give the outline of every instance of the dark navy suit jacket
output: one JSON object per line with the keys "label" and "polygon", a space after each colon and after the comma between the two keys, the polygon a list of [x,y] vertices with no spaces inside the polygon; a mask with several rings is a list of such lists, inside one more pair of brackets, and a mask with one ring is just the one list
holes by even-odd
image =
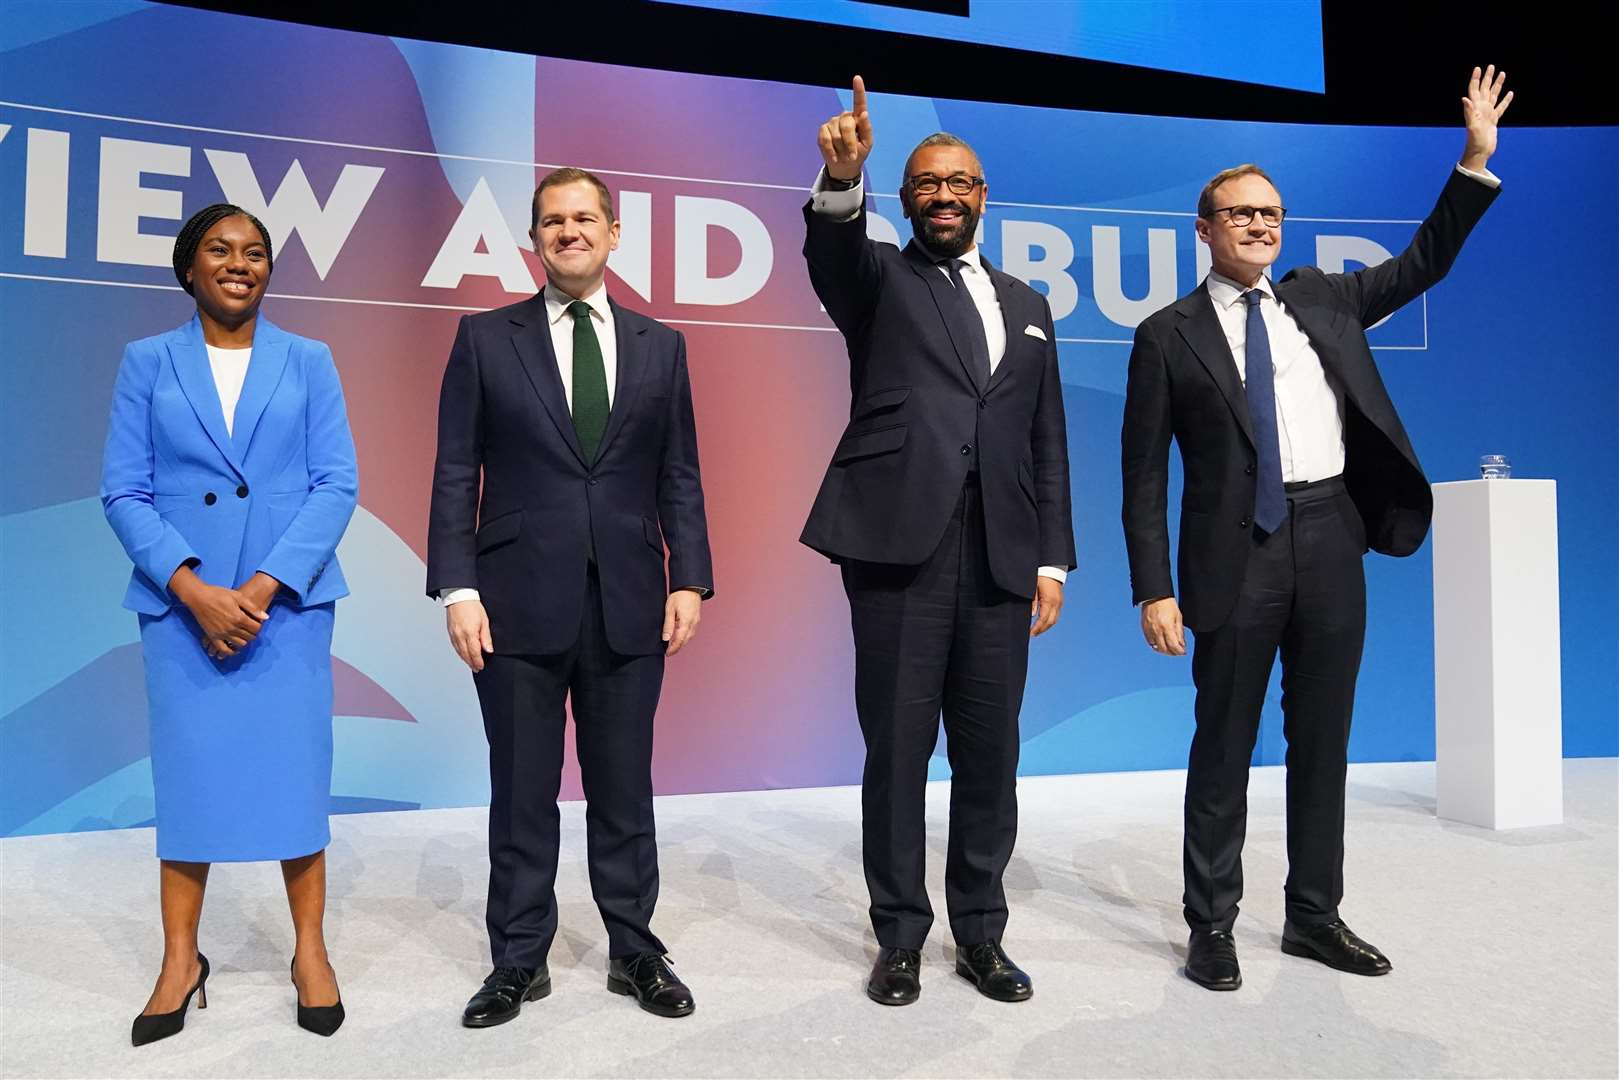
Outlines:
{"label": "dark navy suit jacket", "polygon": [[[1135,604],[1174,595],[1167,521],[1168,454],[1172,438],[1179,443],[1185,472],[1179,547],[1180,605],[1186,625],[1195,631],[1213,630],[1225,622],[1236,601],[1246,567],[1255,494],[1256,453],[1244,388],[1204,283],[1138,326],[1130,362],[1122,432],[1123,522]],[[1499,190],[1456,171],[1404,253],[1379,265],[1350,273],[1326,274],[1311,265],[1292,270],[1274,288],[1277,296],[1302,329],[1344,395],[1345,482],[1365,531],[1365,546],[1381,553],[1405,557],[1420,548],[1433,516],[1431,489],[1376,366],[1364,332],[1445,277],[1468,234],[1497,196]]]}
{"label": "dark navy suit jacket", "polygon": [[669,586],[713,591],[713,578],[684,338],[663,324],[613,303],[617,360],[616,386],[611,413],[594,463],[584,460],[554,354],[543,293],[517,304],[462,318],[444,377],[439,410],[438,445],[430,513],[426,590],[431,597],[448,588],[477,588],[488,615],[494,649],[501,654],[547,654],[567,651],[578,639],[591,557],[599,568],[607,641],[616,653],[641,656],[664,650],[661,632]]}
{"label": "dark navy suit jacket", "polygon": [[997,586],[1019,597],[1033,597],[1039,566],[1071,569],[1075,564],[1065,420],[1053,322],[1045,297],[982,260],[1000,303],[1006,331],[1006,352],[985,387],[977,384],[969,346],[946,313],[958,300],[949,279],[914,241],[903,250],[867,238],[865,211],[844,223],[806,209],[805,257],[816,293],[846,340],[850,363],[851,417],[835,450],[800,541],[834,559],[912,565],[923,563],[936,549],[972,466],[980,475],[990,568]]}

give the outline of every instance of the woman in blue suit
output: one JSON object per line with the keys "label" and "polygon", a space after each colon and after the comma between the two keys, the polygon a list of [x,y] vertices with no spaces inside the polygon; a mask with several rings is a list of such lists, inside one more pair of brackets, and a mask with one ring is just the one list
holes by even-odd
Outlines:
{"label": "woman in blue suit", "polygon": [[257,314],[272,270],[272,240],[261,222],[237,206],[216,203],[190,218],[173,249],[176,277],[196,301],[196,316],[177,329],[127,345],[118,374],[105,453],[101,494],[106,516],[135,566],[123,605],[139,614],[147,683],[165,955],[155,989],[131,1031],[135,1046],[178,1033],[194,993],[205,1009],[208,963],[197,947],[197,931],[210,863],[280,859],[295,932],[292,972],[300,1027],[330,1036],[345,1015],[323,938],[332,746],[331,644],[335,601],[348,591],[334,553],[357,502],[357,465],[339,379],[327,345],[283,331]]}

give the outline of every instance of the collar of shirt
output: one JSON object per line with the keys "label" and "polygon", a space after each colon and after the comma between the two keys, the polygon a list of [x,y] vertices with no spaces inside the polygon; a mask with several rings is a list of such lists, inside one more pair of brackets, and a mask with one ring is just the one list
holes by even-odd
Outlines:
{"label": "collar of shirt", "polygon": [[[964,264],[979,273],[984,273],[979,250],[975,244],[972,248],[958,256]],[[948,274],[948,264],[949,260],[945,260],[942,267]]]}
{"label": "collar of shirt", "polygon": [[[568,307],[574,302],[575,298],[564,293],[547,282],[543,292],[549,322],[556,325],[567,313]],[[605,323],[611,320],[611,313],[604,281],[598,287],[596,291],[589,296],[582,298],[591,308],[596,319]]]}
{"label": "collar of shirt", "polygon": [[[1207,279],[1208,289],[1211,299],[1217,307],[1229,309],[1238,304],[1248,289],[1235,281],[1210,270]],[[1258,289],[1273,301],[1277,300],[1272,283],[1268,274],[1261,274],[1259,281],[1252,287]]]}

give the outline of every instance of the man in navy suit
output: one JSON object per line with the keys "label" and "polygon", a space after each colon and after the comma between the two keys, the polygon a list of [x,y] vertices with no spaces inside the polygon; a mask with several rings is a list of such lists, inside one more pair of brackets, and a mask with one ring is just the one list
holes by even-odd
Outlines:
{"label": "man in navy suit", "polygon": [[[1196,234],[1210,248],[1212,272],[1193,292],[1145,320],[1135,332],[1122,428],[1123,520],[1133,592],[1146,644],[1161,655],[1184,655],[1186,628],[1194,631],[1195,732],[1190,749],[1184,812],[1184,916],[1190,928],[1186,976],[1209,990],[1236,991],[1242,980],[1232,931],[1242,893],[1248,769],[1274,661],[1281,654],[1286,770],[1288,873],[1282,951],[1355,974],[1377,977],[1392,970],[1386,956],[1352,932],[1340,917],[1347,747],[1367,616],[1363,556],[1368,549],[1399,557],[1414,553],[1427,535],[1432,513],[1431,490],[1374,361],[1365,332],[1444,278],[1470,232],[1498,195],[1499,182],[1485,167],[1496,146],[1497,121],[1512,100],[1495,69],[1474,73],[1463,104],[1467,127],[1465,151],[1407,250],[1380,265],[1338,275],[1303,266],[1273,284],[1266,273],[1279,255],[1286,209],[1266,173],[1249,163],[1212,177],[1200,195]],[[1167,506],[1170,441],[1178,442],[1184,467],[1177,600],[1171,572]]]}
{"label": "man in navy suit", "polygon": [[867,752],[863,781],[863,856],[879,953],[865,990],[880,1004],[907,1005],[919,996],[920,951],[933,921],[925,886],[924,788],[942,711],[952,775],[946,894],[958,973],[996,1000],[1026,1001],[1033,984],[1000,947],[1008,910],[1001,880],[1015,840],[1019,717],[1031,637],[1056,624],[1066,571],[1075,566],[1064,413],[1052,316],[1043,296],[987,263],[974,243],[987,192],[978,157],[961,139],[940,132],[924,140],[907,160],[900,199],[916,236],[904,250],[867,239],[861,174],[873,140],[863,81],[855,77],[852,108],[823,124],[818,138],[824,166],[806,210],[805,253],[814,290],[846,340],[850,362],[851,412],[800,540],[840,564],[850,604],[856,655],[856,706]]}
{"label": "man in navy suit", "polygon": [[494,970],[463,1012],[463,1023],[474,1028],[502,1023],[551,990],[546,957],[558,924],[554,893],[566,700],[571,697],[587,816],[590,883],[609,935],[608,987],[661,1016],[688,1016],[695,1006],[649,926],[659,886],[650,776],[654,718],[666,657],[677,654],[697,629],[700,601],[712,594],[712,571],[685,348],[681,334],[610,300],[603,273],[620,234],[609,190],[584,170],[560,169],[545,177],[534,194],[531,237],[548,276],[543,293],[518,304],[462,318],[443,381],[428,544],[427,593],[444,601],[451,644],[473,671],[491,751],[490,876],[487,916]]}

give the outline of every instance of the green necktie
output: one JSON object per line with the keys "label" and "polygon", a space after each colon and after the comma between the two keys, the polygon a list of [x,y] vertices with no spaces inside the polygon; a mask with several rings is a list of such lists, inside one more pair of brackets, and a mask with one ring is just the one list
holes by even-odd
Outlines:
{"label": "green necktie", "polygon": [[609,414],[609,404],[604,363],[599,341],[592,323],[592,309],[585,301],[575,300],[566,308],[574,321],[572,388],[572,416],[581,449],[588,464],[594,462]]}

